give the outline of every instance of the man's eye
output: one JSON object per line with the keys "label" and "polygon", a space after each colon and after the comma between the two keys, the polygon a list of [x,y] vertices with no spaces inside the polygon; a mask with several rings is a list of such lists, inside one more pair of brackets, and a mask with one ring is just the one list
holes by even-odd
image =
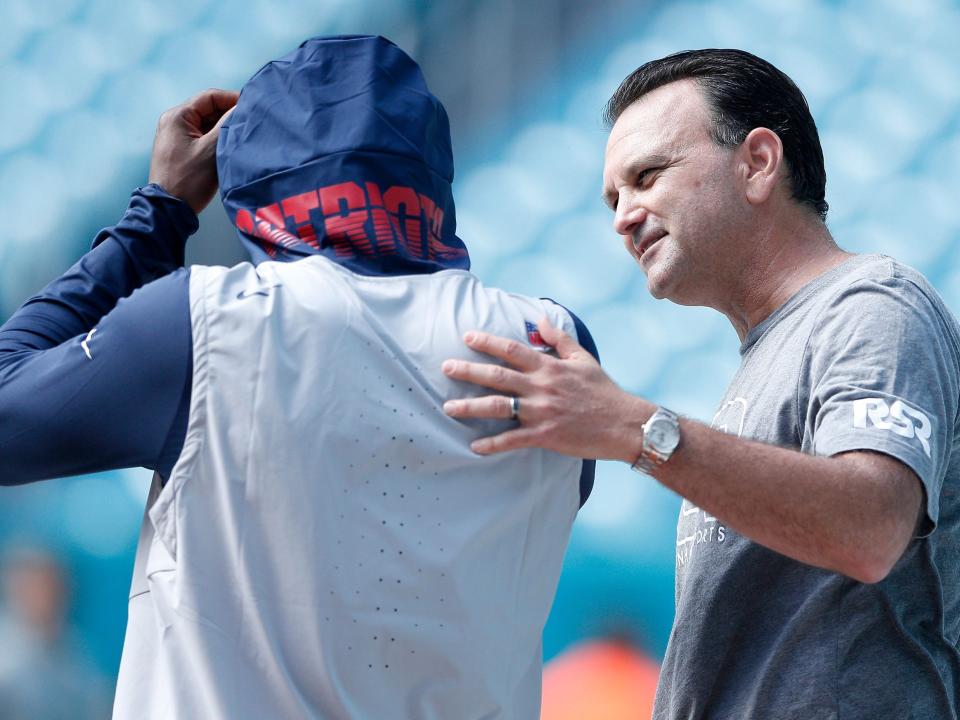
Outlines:
{"label": "man's eye", "polygon": [[650,168],[639,172],[637,176],[636,184],[640,186],[646,186],[650,183],[648,181],[652,178],[655,168]]}

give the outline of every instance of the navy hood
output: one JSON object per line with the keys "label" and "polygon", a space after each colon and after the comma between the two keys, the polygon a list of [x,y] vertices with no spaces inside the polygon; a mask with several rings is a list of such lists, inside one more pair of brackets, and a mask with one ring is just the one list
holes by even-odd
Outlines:
{"label": "navy hood", "polygon": [[453,163],[448,117],[441,103],[429,92],[419,66],[397,46],[380,36],[343,36],[307,40],[295,51],[262,67],[242,89],[237,106],[221,127],[217,148],[217,162],[222,202],[253,260],[292,260],[319,253],[363,275],[427,273],[450,268],[470,269],[467,250],[456,234],[455,208],[452,195]]}

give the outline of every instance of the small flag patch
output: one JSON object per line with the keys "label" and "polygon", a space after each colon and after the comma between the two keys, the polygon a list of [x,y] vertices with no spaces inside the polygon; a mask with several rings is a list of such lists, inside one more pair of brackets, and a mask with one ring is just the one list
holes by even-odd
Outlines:
{"label": "small flag patch", "polygon": [[525,321],[525,327],[528,340],[531,345],[536,349],[543,351],[550,351],[552,349],[543,339],[535,323]]}

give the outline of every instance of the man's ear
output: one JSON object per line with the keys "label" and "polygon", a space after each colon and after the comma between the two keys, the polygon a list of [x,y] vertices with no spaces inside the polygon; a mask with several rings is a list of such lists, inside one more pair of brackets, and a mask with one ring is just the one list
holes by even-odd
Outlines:
{"label": "man's ear", "polygon": [[744,175],[746,198],[751,205],[758,205],[764,203],[769,199],[781,176],[784,163],[782,143],[777,134],[768,128],[759,127],[752,130],[739,147],[740,158]]}

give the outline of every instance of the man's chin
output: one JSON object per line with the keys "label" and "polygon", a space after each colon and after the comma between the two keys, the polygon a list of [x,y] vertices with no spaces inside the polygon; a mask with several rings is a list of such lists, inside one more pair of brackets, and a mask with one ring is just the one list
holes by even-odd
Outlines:
{"label": "man's chin", "polygon": [[644,270],[646,274],[648,292],[654,299],[670,299],[669,294],[669,286],[664,277],[655,271],[651,272]]}
{"label": "man's chin", "polygon": [[652,283],[648,277],[647,289],[650,295],[657,300],[667,300],[677,305],[693,307],[713,307],[707,301],[705,297],[699,294],[689,292],[689,288],[679,287],[676,285],[668,285],[665,283]]}

